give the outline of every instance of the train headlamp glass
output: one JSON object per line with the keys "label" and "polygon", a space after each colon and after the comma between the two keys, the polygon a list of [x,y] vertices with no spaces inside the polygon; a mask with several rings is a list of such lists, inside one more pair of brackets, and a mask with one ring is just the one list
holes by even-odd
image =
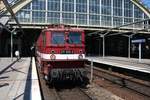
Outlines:
{"label": "train headlamp glass", "polygon": [[54,54],[56,52],[53,50],[51,50],[51,54]]}
{"label": "train headlamp glass", "polygon": [[82,54],[82,50],[80,50],[79,53]]}
{"label": "train headlamp glass", "polygon": [[81,53],[78,57],[78,59],[83,59],[83,57]]}

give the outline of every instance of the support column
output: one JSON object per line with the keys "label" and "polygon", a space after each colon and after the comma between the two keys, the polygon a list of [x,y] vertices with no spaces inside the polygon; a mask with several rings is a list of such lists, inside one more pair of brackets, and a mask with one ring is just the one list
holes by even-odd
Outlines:
{"label": "support column", "polygon": [[18,40],[18,49],[21,57],[22,52],[21,49],[21,44],[22,42],[20,38]]}
{"label": "support column", "polygon": [[92,83],[93,79],[93,59],[91,59],[91,74],[90,79],[90,83]]}
{"label": "support column", "polygon": [[101,49],[100,51],[101,43],[101,36],[99,39],[99,55],[100,57],[100,53]]}
{"label": "support column", "polygon": [[114,27],[113,22],[113,18],[114,20],[113,15],[113,0],[111,0],[111,18],[112,16],[111,22],[111,26]]}
{"label": "support column", "polygon": [[87,25],[89,25],[89,0],[87,0]]}
{"label": "support column", "polygon": [[76,26],[76,0],[74,0],[74,23]]}
{"label": "support column", "polygon": [[103,36],[103,59],[105,56],[105,36]]}
{"label": "support column", "polygon": [[13,62],[13,32],[11,32],[11,59]]}
{"label": "support column", "polygon": [[123,22],[123,26],[124,24],[124,0],[122,0],[122,10]]}
{"label": "support column", "polygon": [[[133,11],[132,9],[133,13],[133,23],[134,21],[134,17],[135,19],[134,14],[134,5],[132,5]],[[135,24],[133,24],[133,28],[135,28]]]}
{"label": "support column", "polygon": [[63,23],[62,16],[62,0],[60,0],[60,23],[62,24]]}
{"label": "support column", "polygon": [[139,43],[139,62],[141,62],[141,43]]}
{"label": "support column", "polygon": [[[1,51],[2,45],[2,36],[1,38],[2,32],[0,30],[0,57],[1,55],[2,51],[1,53],[2,49]],[[1,28],[1,27],[0,26],[0,28]]]}
{"label": "support column", "polygon": [[48,13],[48,0],[45,0],[46,11],[45,14],[45,23],[48,23],[47,19]]}
{"label": "support column", "polygon": [[129,36],[128,39],[128,57],[130,60],[130,53],[131,41],[131,36]]}
{"label": "support column", "polygon": [[[99,5],[100,12],[100,16],[101,14],[101,10],[102,8],[101,4],[101,0],[100,1],[100,7]],[[100,26],[102,26],[101,21],[102,17],[101,19],[101,15],[100,17]]]}
{"label": "support column", "polygon": [[31,1],[30,8],[31,6],[30,13],[30,23],[32,23],[32,18],[33,20],[32,16],[33,18],[32,14],[32,10],[33,12],[32,7],[32,3]]}

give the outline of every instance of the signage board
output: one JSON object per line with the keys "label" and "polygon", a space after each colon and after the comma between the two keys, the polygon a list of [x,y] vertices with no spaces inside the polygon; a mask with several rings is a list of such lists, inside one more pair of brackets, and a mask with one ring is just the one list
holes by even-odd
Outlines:
{"label": "signage board", "polygon": [[147,41],[144,39],[136,39],[131,41],[133,43],[143,43]]}

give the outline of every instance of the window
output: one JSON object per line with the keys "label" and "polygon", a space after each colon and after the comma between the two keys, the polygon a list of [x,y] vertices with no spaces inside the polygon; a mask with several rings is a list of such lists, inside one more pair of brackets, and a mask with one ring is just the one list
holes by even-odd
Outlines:
{"label": "window", "polygon": [[[134,23],[133,22],[133,18],[124,18],[124,24]],[[128,25],[130,26],[124,26],[127,28],[133,28],[133,25]]]}
{"label": "window", "polygon": [[112,17],[110,16],[101,16],[101,25],[104,26],[111,26]]}
{"label": "window", "polygon": [[122,0],[114,0],[113,3],[113,15],[116,16],[122,16]]}
{"label": "window", "polygon": [[101,7],[102,5],[101,9],[101,13],[107,15],[111,15],[111,0],[102,0],[101,3]]}
{"label": "window", "polygon": [[85,24],[86,26],[87,22],[87,15],[85,14],[77,14],[76,16],[76,20],[77,22],[75,23],[80,24]]}
{"label": "window", "polygon": [[72,13],[63,13],[62,15],[63,23],[68,24],[73,24],[74,22],[74,14]]}
{"label": "window", "polygon": [[134,6],[134,17],[137,18],[143,18],[143,13],[142,12],[138,7]]}
{"label": "window", "polygon": [[68,36],[69,40],[69,43],[72,44],[80,44],[81,42],[81,33],[75,32],[70,32]]}
{"label": "window", "polygon": [[33,10],[45,10],[46,9],[45,4],[45,0],[33,0],[32,7]]}
{"label": "window", "polygon": [[99,14],[100,12],[100,1],[98,0],[90,0],[89,3],[89,11],[90,13],[94,13]]}
{"label": "window", "polygon": [[85,13],[87,12],[87,0],[76,0],[76,12],[80,12]]}
{"label": "window", "polygon": [[22,11],[17,13],[17,18],[20,20],[18,21],[25,22],[30,22],[30,11],[26,11],[22,10]]}
{"label": "window", "polygon": [[118,26],[122,25],[123,20],[122,17],[113,17],[113,26],[117,27]]}
{"label": "window", "polygon": [[73,12],[74,10],[74,0],[62,0],[62,10],[65,11]]}
{"label": "window", "polygon": [[52,44],[64,44],[65,42],[65,37],[64,32],[52,32]]}
{"label": "window", "polygon": [[89,17],[89,21],[90,25],[100,25],[100,19],[99,15],[90,15]]}
{"label": "window", "polygon": [[53,11],[60,11],[60,0],[48,0],[48,10]]}
{"label": "window", "polygon": [[39,11],[33,11],[32,14],[32,21],[36,23],[44,23],[45,21],[45,12]]}
{"label": "window", "polygon": [[55,23],[53,24],[57,23],[60,23],[60,13],[56,12],[48,12],[47,17],[47,22],[50,23]]}
{"label": "window", "polygon": [[132,2],[129,2],[129,0],[124,0],[124,16],[127,17],[132,17],[133,15],[133,6]]}

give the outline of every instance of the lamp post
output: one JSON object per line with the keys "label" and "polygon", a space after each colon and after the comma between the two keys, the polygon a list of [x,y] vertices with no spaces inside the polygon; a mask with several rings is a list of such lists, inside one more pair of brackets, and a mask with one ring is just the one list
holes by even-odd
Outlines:
{"label": "lamp post", "polygon": [[18,34],[15,32],[15,28],[11,33],[11,59],[13,62],[13,35],[14,35]]}
{"label": "lamp post", "polygon": [[131,56],[131,50],[130,52],[131,44],[131,37],[133,36],[128,36],[128,57],[130,60]]}
{"label": "lamp post", "polygon": [[13,62],[13,32],[11,32],[11,59]]}

